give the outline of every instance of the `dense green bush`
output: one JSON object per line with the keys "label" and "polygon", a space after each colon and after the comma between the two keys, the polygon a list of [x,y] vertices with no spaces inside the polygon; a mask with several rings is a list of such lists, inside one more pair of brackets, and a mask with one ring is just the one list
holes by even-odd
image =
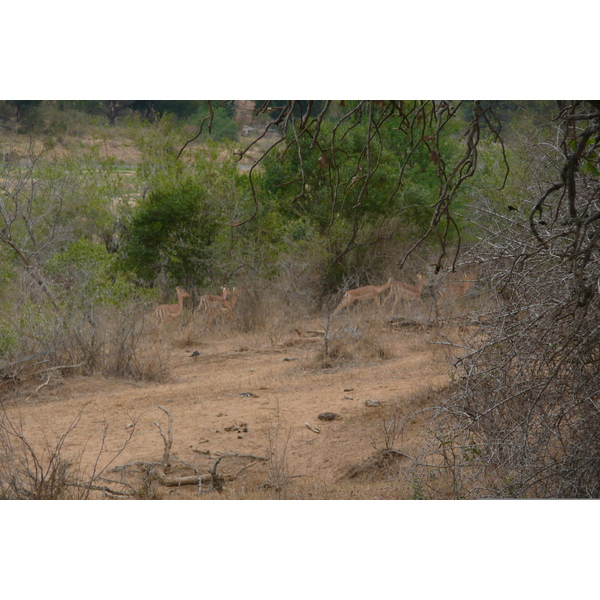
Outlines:
{"label": "dense green bush", "polygon": [[218,225],[215,213],[207,200],[204,188],[190,178],[170,186],[153,190],[135,208],[125,232],[124,249],[127,266],[142,280],[151,282],[162,272],[166,273],[171,279],[185,285],[191,285],[202,278],[208,271],[207,263],[211,257],[210,250],[216,236]]}
{"label": "dense green bush", "polygon": [[[212,139],[216,141],[231,140],[237,140],[238,135],[237,124],[233,119],[233,108],[231,104],[219,107],[214,110],[210,127],[210,133],[208,130],[208,125],[204,124],[204,130],[203,137]],[[198,109],[192,120],[199,125],[209,114],[208,108],[203,104]]]}
{"label": "dense green bush", "polygon": [[12,352],[17,348],[17,336],[13,329],[9,323],[4,322],[0,324],[0,357],[8,355]]}
{"label": "dense green bush", "polygon": [[144,290],[137,288],[120,267],[117,255],[109,253],[104,245],[83,238],[69,245],[65,251],[56,254],[47,262],[47,273],[52,277],[59,296],[70,310],[75,308],[86,310],[105,305],[122,306],[135,297],[142,299],[149,295]]}

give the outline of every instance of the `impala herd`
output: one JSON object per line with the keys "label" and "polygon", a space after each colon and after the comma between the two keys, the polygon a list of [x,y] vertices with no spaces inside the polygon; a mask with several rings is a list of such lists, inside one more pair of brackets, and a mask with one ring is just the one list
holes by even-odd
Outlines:
{"label": "impala herd", "polygon": [[[234,287],[231,293],[224,286],[220,296],[207,294],[200,297],[199,303],[193,313],[194,316],[198,311],[203,310],[209,315],[209,319],[208,323],[211,324],[219,315],[223,315],[229,318],[234,318],[234,310],[238,295],[238,290]],[[164,304],[157,307],[155,311],[158,323],[159,330],[161,330],[168,319],[180,319],[183,312],[183,299],[192,295],[180,287],[176,287],[178,302],[175,304]]]}
{"label": "impala herd", "polygon": [[[370,285],[349,290],[345,292],[340,303],[333,312],[334,316],[342,309],[351,305],[357,301],[374,300],[378,306],[385,306],[389,300],[393,299],[391,313],[393,315],[399,300],[422,303],[421,295],[424,284],[424,277],[418,273],[416,285],[394,280],[390,277],[386,283],[380,286]],[[239,293],[235,286],[231,292],[224,286],[220,295],[205,294],[200,297],[199,303],[193,312],[194,317],[202,309],[208,316],[208,325],[212,324],[217,317],[223,316],[230,319],[234,319],[234,310]],[[463,297],[473,281],[465,271],[461,280],[445,282],[435,290],[435,299],[442,303]],[[179,319],[183,311],[183,299],[192,295],[180,287],[176,288],[178,302],[174,304],[162,304],[155,310],[160,330],[168,319]],[[389,289],[389,293],[381,303],[381,295]]]}
{"label": "impala herd", "polygon": [[[390,312],[393,316],[397,305],[400,300],[422,303],[421,295],[425,280],[421,274],[417,274],[417,284],[413,285],[398,281],[393,281],[391,277],[384,285],[379,286],[371,285],[348,290],[344,295],[341,302],[335,309],[333,314],[350,305],[356,301],[373,300],[380,306],[385,306],[389,300],[393,299],[392,307]],[[465,272],[461,281],[448,281],[439,286],[433,294],[437,302],[444,303],[464,296],[474,280]],[[381,295],[388,290],[390,291],[381,304]]]}

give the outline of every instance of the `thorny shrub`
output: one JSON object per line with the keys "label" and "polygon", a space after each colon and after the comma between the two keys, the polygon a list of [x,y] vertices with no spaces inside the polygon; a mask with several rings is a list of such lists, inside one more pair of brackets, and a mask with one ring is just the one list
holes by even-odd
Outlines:
{"label": "thorny shrub", "polygon": [[90,471],[85,472],[82,468],[78,457],[68,453],[65,447],[68,438],[77,425],[86,407],[84,406],[64,432],[52,441],[46,436],[44,443],[37,443],[27,436],[23,423],[18,417],[10,416],[4,409],[0,414],[0,499],[29,499],[33,500],[88,499],[97,492],[113,497],[124,497],[136,495],[136,490],[124,483],[107,478],[108,470],[129,444],[135,432],[135,423],[129,428],[124,440],[117,450],[108,450],[106,446],[109,425],[105,422],[96,459]]}
{"label": "thorny shrub", "polygon": [[567,209],[560,199],[551,208],[559,216],[547,227],[541,244],[527,224],[516,215],[506,227],[487,237],[474,249],[479,263],[480,281],[489,289],[494,302],[489,309],[481,312],[477,329],[456,363],[457,375],[451,398],[441,406],[431,423],[428,441],[414,466],[413,475],[423,482],[433,497],[476,498],[482,497],[541,498],[597,498],[600,494],[600,288],[600,258],[596,226],[588,215],[600,214],[600,184],[587,179],[580,180],[575,202],[575,213],[587,216],[575,221],[563,216]]}

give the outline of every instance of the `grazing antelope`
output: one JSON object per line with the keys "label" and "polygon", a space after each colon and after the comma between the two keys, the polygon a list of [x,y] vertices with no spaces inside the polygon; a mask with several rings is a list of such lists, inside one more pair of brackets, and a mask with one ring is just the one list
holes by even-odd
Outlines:
{"label": "grazing antelope", "polygon": [[421,295],[424,282],[422,275],[418,274],[417,277],[417,286],[398,281],[393,282],[390,287],[390,292],[384,301],[384,305],[393,295],[394,299],[390,314],[394,314],[396,306],[399,300],[413,301],[417,301],[422,304]]}
{"label": "grazing antelope", "polygon": [[383,286],[377,286],[371,285],[349,290],[345,293],[339,306],[334,310],[333,314],[335,314],[343,308],[352,304],[358,300],[365,300],[376,299],[379,303],[379,298],[382,293],[389,289],[393,282],[391,276]]}
{"label": "grazing antelope", "polygon": [[165,304],[158,306],[155,312],[157,317],[159,329],[162,331],[162,327],[167,319],[178,319],[181,317],[183,310],[183,299],[190,296],[190,294],[180,287],[176,287],[178,301],[177,304]]}

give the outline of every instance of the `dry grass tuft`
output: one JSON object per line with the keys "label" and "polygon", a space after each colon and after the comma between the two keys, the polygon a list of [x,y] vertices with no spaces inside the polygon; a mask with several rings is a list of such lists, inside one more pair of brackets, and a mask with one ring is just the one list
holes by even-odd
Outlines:
{"label": "dry grass tuft", "polygon": [[133,364],[132,375],[133,379],[144,381],[159,383],[169,382],[171,380],[172,368],[172,361],[170,357],[166,356],[155,349],[147,354],[143,354],[139,353]]}
{"label": "dry grass tuft", "polygon": [[352,466],[346,473],[344,477],[348,479],[363,478],[369,481],[382,478],[398,477],[399,469],[410,461],[409,457],[398,451],[382,449],[384,450],[377,450],[374,454],[359,465]]}
{"label": "dry grass tuft", "polygon": [[173,335],[172,342],[173,347],[180,348],[187,348],[201,344],[203,340],[201,333],[197,324],[193,320],[184,325]]}
{"label": "dry grass tuft", "polygon": [[312,360],[312,368],[331,368],[345,366],[354,366],[392,359],[395,355],[393,343],[381,328],[376,326],[372,327],[365,327],[363,323],[343,327],[333,331],[328,331],[319,350]]}

